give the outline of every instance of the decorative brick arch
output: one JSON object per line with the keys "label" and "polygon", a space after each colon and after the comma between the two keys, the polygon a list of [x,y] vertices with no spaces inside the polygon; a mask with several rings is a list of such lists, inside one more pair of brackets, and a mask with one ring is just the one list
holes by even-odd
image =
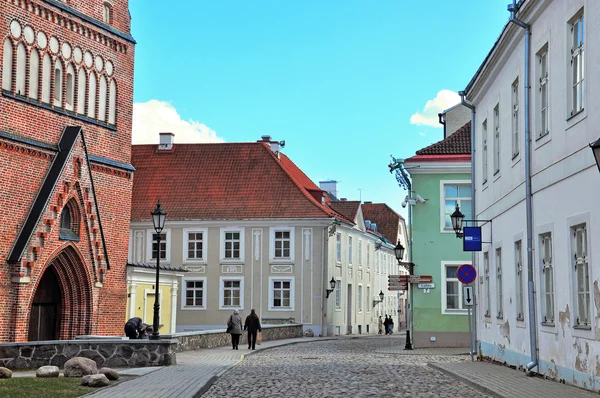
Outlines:
{"label": "decorative brick arch", "polygon": [[90,334],[92,330],[93,311],[92,310],[92,288],[89,276],[85,269],[84,262],[81,256],[73,246],[69,245],[61,251],[51,260],[39,279],[40,282],[45,273],[51,270],[55,273],[58,281],[57,287],[60,291],[62,304],[59,316],[60,320],[59,339],[64,340],[72,339],[76,336]]}

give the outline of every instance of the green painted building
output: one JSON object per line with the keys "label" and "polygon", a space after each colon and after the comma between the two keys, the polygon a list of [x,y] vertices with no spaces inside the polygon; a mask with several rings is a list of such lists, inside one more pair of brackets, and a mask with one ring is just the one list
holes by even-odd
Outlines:
{"label": "green painted building", "polygon": [[415,265],[414,275],[431,275],[433,279],[433,286],[412,284],[412,339],[414,348],[427,347],[469,347],[468,319],[467,308],[464,304],[462,285],[456,277],[456,271],[461,264],[471,263],[471,252],[463,252],[462,239],[457,239],[452,227],[450,216],[454,211],[457,204],[465,215],[471,215],[471,172],[470,121],[449,134],[441,141],[417,151],[415,156],[404,160],[404,169],[410,174],[412,182],[412,191],[407,198],[412,216],[412,261]]}

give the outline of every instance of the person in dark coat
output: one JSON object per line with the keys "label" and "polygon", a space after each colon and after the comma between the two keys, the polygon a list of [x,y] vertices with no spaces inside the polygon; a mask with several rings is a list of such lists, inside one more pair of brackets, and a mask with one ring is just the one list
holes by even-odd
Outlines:
{"label": "person in dark coat", "polygon": [[238,310],[234,310],[232,315],[229,318],[227,323],[228,329],[227,327],[227,332],[231,334],[232,344],[232,349],[238,350],[239,343],[240,337],[242,334],[242,320],[239,314]]}
{"label": "person in dark coat", "polygon": [[388,330],[388,334],[393,334],[394,322],[392,316],[389,317]]}
{"label": "person in dark coat", "polygon": [[389,327],[390,319],[389,320],[388,315],[385,315],[385,319],[383,323],[385,332],[386,336],[387,335],[389,331]]}
{"label": "person in dark coat", "polygon": [[262,331],[259,318],[256,314],[254,309],[251,309],[251,313],[246,317],[244,327],[244,331],[248,330],[248,349],[255,350],[256,340],[258,332]]}
{"label": "person in dark coat", "polygon": [[151,330],[151,328],[143,322],[141,318],[135,317],[128,320],[125,325],[124,329],[126,336],[132,339],[142,339],[148,337],[148,330]]}

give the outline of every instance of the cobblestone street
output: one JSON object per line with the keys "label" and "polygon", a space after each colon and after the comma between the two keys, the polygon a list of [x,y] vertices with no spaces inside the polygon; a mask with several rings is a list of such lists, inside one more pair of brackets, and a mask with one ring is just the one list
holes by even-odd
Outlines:
{"label": "cobblestone street", "polygon": [[447,350],[447,355],[431,355],[424,351],[422,356],[415,351],[404,351],[404,336],[377,336],[283,346],[255,353],[222,375],[202,397],[265,397],[287,395],[299,397],[375,397],[484,397],[488,396],[426,365],[430,362],[462,362],[470,360],[469,355],[450,355],[458,351]]}

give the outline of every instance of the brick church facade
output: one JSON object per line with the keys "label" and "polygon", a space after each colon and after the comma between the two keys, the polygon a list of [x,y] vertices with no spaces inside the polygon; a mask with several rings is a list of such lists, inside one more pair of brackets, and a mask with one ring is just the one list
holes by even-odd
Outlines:
{"label": "brick church facade", "polygon": [[2,92],[0,96],[0,290],[0,342],[66,339],[88,334],[122,335],[127,297],[126,274],[133,168],[130,163],[133,96],[134,40],[130,34],[130,18],[127,0],[2,0],[0,26],[2,49]]}

